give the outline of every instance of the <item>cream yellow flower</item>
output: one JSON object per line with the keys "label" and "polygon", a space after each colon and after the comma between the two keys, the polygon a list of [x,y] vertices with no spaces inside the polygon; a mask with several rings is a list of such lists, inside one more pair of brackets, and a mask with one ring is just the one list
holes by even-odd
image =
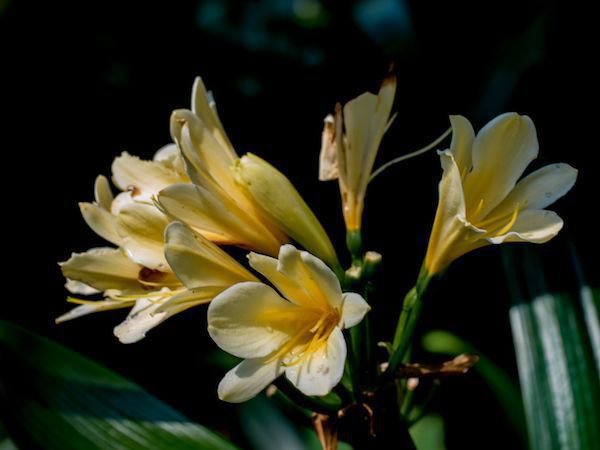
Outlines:
{"label": "cream yellow flower", "polygon": [[283,245],[280,250],[278,259],[252,253],[248,256],[250,265],[264,276],[278,289],[282,296],[269,286],[258,282],[245,282],[233,286],[216,297],[211,303],[208,310],[208,332],[220,348],[245,360],[225,375],[218,388],[219,398],[230,402],[243,402],[253,397],[283,373],[304,395],[325,396],[340,380],[343,373],[347,350],[342,330],[358,324],[370,308],[361,296],[354,293],[343,293],[336,275],[320,260],[307,252],[299,251],[291,245]]}
{"label": "cream yellow flower", "polygon": [[201,79],[197,78],[195,82],[192,97],[192,110],[175,110],[171,118],[171,133],[185,159],[188,173],[194,184],[176,184],[165,188],[158,194],[158,202],[162,210],[172,218],[184,222],[210,240],[220,244],[230,244],[272,255],[276,255],[281,245],[290,239],[264,213],[252,198],[248,197],[235,181],[231,168],[238,157],[226,135],[216,111],[215,106]]}
{"label": "cream yellow flower", "polygon": [[[97,178],[95,188],[96,202],[80,204],[84,218],[93,230],[120,248],[98,248],[74,255],[60,266],[67,280],[66,288],[73,293],[86,295],[104,293],[104,300],[69,299],[80,305],[58,318],[58,323],[94,312],[122,308],[132,308],[126,320],[113,330],[122,343],[136,342],[144,337],[146,332],[172,315],[190,307],[210,301],[217,294],[234,283],[255,279],[251,274],[213,244],[202,238],[196,238],[179,223],[167,228],[169,221],[151,202],[158,191],[171,184],[189,181],[183,167],[183,162],[176,147],[168,146],[159,151],[153,161],[147,161],[125,154],[115,159],[113,166],[113,181],[123,191],[114,199],[107,179],[101,176]],[[172,267],[178,267],[182,258],[199,264],[198,270],[205,275],[202,279],[180,281],[174,273]],[[180,241],[186,241],[186,248],[182,251]],[[239,273],[237,277],[231,275],[231,271]]]}
{"label": "cream yellow flower", "polygon": [[439,187],[440,198],[425,260],[425,268],[430,275],[440,272],[451,262],[467,252],[486,245],[522,241],[537,243],[547,242],[559,232],[564,223],[556,213],[544,209],[568,192],[574,184],[577,176],[577,170],[567,164],[551,164],[532,173],[518,181],[528,165],[538,154],[538,141],[534,124],[530,118],[513,113],[506,113],[490,121],[476,136],[469,121],[461,116],[450,116],[453,135],[450,149],[440,153],[441,163],[444,172]]}
{"label": "cream yellow flower", "polygon": [[336,108],[335,116],[328,116],[325,120],[320,158],[319,178],[324,181],[338,178],[342,200],[343,212],[347,230],[355,231],[361,228],[363,210],[367,187],[382,138],[391,121],[390,116],[396,89],[396,77],[390,74],[383,82],[377,95],[367,92],[346,103],[343,108],[338,104]]}
{"label": "cream yellow flower", "polygon": [[310,253],[325,261],[330,267],[341,270],[334,247],[325,231],[315,215],[289,180],[281,172],[265,161],[254,154],[248,153],[235,162],[233,169],[236,181],[251,199],[255,201],[269,218],[274,223],[289,236],[299,243]]}

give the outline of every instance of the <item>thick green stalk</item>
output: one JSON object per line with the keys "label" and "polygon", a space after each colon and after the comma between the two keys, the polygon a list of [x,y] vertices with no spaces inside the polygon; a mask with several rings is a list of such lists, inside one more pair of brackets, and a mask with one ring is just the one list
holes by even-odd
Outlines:
{"label": "thick green stalk", "polygon": [[[364,337],[364,331],[361,323],[349,330],[350,346],[349,344],[348,367],[354,396],[359,395],[361,391],[361,379],[360,381],[361,364],[363,361]],[[342,286],[344,290],[350,288],[359,284],[362,270],[362,236],[360,228],[359,230],[348,231],[346,237],[346,245],[352,259],[352,266],[346,273],[346,279]]]}
{"label": "thick green stalk", "polygon": [[403,302],[402,311],[398,320],[394,338],[392,345],[393,351],[392,355],[389,361],[387,372],[392,373],[399,365],[410,346],[413,334],[422,306],[422,302],[423,296],[429,284],[430,277],[424,268],[420,273],[416,284],[406,295]]}

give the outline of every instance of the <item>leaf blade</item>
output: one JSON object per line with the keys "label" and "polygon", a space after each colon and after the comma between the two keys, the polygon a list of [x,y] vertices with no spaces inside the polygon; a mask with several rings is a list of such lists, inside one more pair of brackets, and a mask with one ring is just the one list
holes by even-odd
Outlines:
{"label": "leaf blade", "polygon": [[24,448],[42,448],[50,450],[100,449],[109,448],[117,450],[154,449],[196,449],[235,450],[234,446],[218,435],[188,419],[148,393],[137,385],[104,367],[59,345],[8,322],[0,321],[0,397],[3,407],[1,416],[8,431],[18,446]]}

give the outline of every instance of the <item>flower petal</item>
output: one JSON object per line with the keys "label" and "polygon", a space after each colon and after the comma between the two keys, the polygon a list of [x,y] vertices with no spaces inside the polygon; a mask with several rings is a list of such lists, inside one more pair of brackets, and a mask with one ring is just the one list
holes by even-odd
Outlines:
{"label": "flower petal", "polygon": [[117,187],[124,191],[130,190],[134,198],[141,201],[151,201],[152,196],[167,186],[188,181],[187,176],[169,168],[159,162],[142,160],[123,151],[122,156],[116,157],[112,165],[113,181]]}
{"label": "flower petal", "polygon": [[322,142],[319,161],[319,181],[325,181],[337,179],[339,175],[338,166],[337,146],[335,136],[335,119],[331,114],[324,119],[324,128],[322,134]]}
{"label": "flower petal", "polygon": [[298,307],[280,297],[273,289],[261,283],[253,282],[244,282],[232,286],[213,299],[208,309],[208,329],[209,333],[218,346],[229,353],[242,358],[258,358],[266,356],[279,349],[294,334],[301,322],[297,311]]}
{"label": "flower petal", "polygon": [[98,206],[105,210],[110,211],[111,205],[114,198],[107,177],[100,175],[96,178],[94,188],[95,200]]}
{"label": "flower petal", "polygon": [[371,308],[361,295],[352,292],[348,292],[343,294],[342,314],[340,326],[345,329],[352,327],[360,323],[366,314]]}
{"label": "flower petal", "polygon": [[304,292],[303,297],[290,298],[291,301],[301,305],[314,308],[316,306],[323,309],[331,307],[338,308],[342,302],[342,293],[339,281],[333,271],[324,263],[314,256],[304,251],[298,251],[293,245],[287,244],[280,247],[278,271],[294,281]]}
{"label": "flower petal", "polygon": [[282,374],[283,369],[279,360],[267,362],[268,358],[246,359],[228,372],[218,385],[218,395],[221,400],[233,403],[240,403],[248,400],[252,398],[265,388],[273,381]]}
{"label": "flower petal", "polygon": [[473,128],[470,122],[465,117],[458,115],[452,115],[449,117],[452,128],[452,138],[450,150],[454,156],[455,161],[458,167],[462,178],[464,179],[465,175],[468,174],[472,166],[472,148],[475,136]]}
{"label": "flower petal", "polygon": [[129,313],[126,319],[120,324],[114,328],[113,333],[118,338],[121,343],[126,344],[134,343],[139,341],[145,337],[147,332],[168,318],[168,314],[165,312],[160,313],[156,310],[169,298],[168,294],[166,297],[157,299],[142,298],[136,301],[135,305]]}
{"label": "flower petal", "polygon": [[479,131],[473,145],[473,170],[465,179],[464,189],[469,221],[476,223],[491,211],[506,197],[531,161],[538,156],[538,142],[535,127],[532,120],[527,116],[522,116],[515,113],[506,113],[495,118]]}
{"label": "flower petal", "polygon": [[489,238],[486,239],[493,244],[498,244],[504,242],[521,242],[544,243],[556,236],[563,226],[563,221],[555,212],[546,210],[526,210],[519,213],[513,226],[509,232],[503,235]]}
{"label": "flower petal", "polygon": [[171,268],[186,287],[195,288],[206,286],[224,286],[228,287],[236,283],[244,281],[256,281],[255,277],[229,255],[214,244],[198,234],[193,233],[188,227],[177,221],[168,226],[165,235],[165,255]]}
{"label": "flower petal", "polygon": [[433,227],[428,246],[425,262],[428,272],[433,275],[441,270],[449,263],[448,256],[455,239],[463,228],[460,218],[464,220],[465,212],[465,203],[460,172],[452,154],[449,150],[439,153],[442,167],[444,171],[442,178],[439,184],[439,200]]}
{"label": "flower petal", "polygon": [[562,163],[557,164],[552,164],[539,169],[520,180],[512,191],[507,197],[489,216],[495,215],[502,216],[510,213],[517,208],[521,211],[525,209],[543,209],[552,204],[567,193],[574,185],[577,177],[578,171],[569,165]]}
{"label": "flower petal", "polygon": [[[248,153],[238,160],[233,167],[237,183],[260,208],[274,225],[275,229],[281,230],[299,243],[310,252],[320,257],[333,267],[339,266],[335,250],[326,232],[313,212],[286,176],[264,160],[255,155]],[[287,242],[286,236],[280,236],[279,243]]]}
{"label": "flower petal", "polygon": [[80,210],[83,217],[88,226],[98,235],[108,241],[118,246],[121,244],[121,238],[117,230],[115,222],[115,217],[109,211],[98,205],[90,203],[79,203]]}
{"label": "flower petal", "polygon": [[344,105],[343,112],[348,148],[345,164],[346,168],[345,183],[351,191],[355,193],[358,197],[363,198],[380,144],[388,124],[396,89],[396,77],[390,74],[383,82],[377,95],[367,92],[353,99]]}
{"label": "flower petal", "polygon": [[65,284],[65,288],[72,294],[87,295],[92,295],[100,293],[100,291],[92,287],[80,282],[75,280],[67,279]]}
{"label": "flower petal", "polygon": [[279,271],[279,260],[275,258],[251,252],[248,256],[249,263],[252,268],[268,279],[270,283],[274,285],[283,296],[291,302],[306,306],[311,306],[312,302],[310,298],[301,286],[293,279]]}
{"label": "flower petal", "polygon": [[92,313],[128,307],[130,307],[133,302],[116,300],[100,300],[96,301],[89,301],[81,302],[81,304],[55,319],[55,323],[59,324],[60,323],[81,317]]}
{"label": "flower petal", "polygon": [[122,192],[117,195],[111,205],[110,211],[114,216],[118,215],[122,208],[131,203],[135,202],[131,192],[127,191],[128,192]]}
{"label": "flower petal", "polygon": [[164,231],[169,222],[168,218],[153,205],[135,202],[123,205],[116,219],[117,229],[121,237],[121,245],[133,261],[150,269],[168,271],[169,267],[164,255]]}
{"label": "flower petal", "polygon": [[315,396],[322,396],[328,394],[341,380],[343,373],[347,350],[346,343],[342,331],[337,327],[335,327],[326,344],[312,354],[308,356],[296,365],[291,365],[285,368],[286,377],[302,392],[306,395]]}
{"label": "flower petal", "polygon": [[243,201],[239,191],[236,187],[230,168],[236,158],[232,148],[227,147],[219,137],[219,133],[190,110],[180,109],[173,112],[171,118],[171,134],[179,146],[183,155],[189,163],[187,167],[191,179],[195,182],[210,190],[215,190],[214,182],[221,189],[232,197]]}
{"label": "flower petal", "polygon": [[225,289],[221,286],[210,286],[208,287],[204,287],[191,289],[187,289],[172,296],[157,309],[157,312],[165,312],[170,316],[177,314],[185,310],[195,306],[208,303]]}
{"label": "flower petal", "polygon": [[211,131],[215,139],[230,156],[232,160],[238,157],[230,142],[218,116],[214,99],[211,93],[207,91],[205,86],[201,78],[197,77],[194,82],[192,93],[192,110]]}
{"label": "flower petal", "polygon": [[235,204],[223,197],[217,196],[210,191],[201,186],[189,184],[180,184],[170,186],[159,193],[158,198],[159,203],[165,212],[174,218],[185,223],[202,234],[208,239],[215,242],[238,245],[257,250],[269,254],[275,254],[279,249],[280,242],[265,228],[259,224]]}
{"label": "flower petal", "polygon": [[101,291],[110,289],[125,290],[142,290],[142,287],[138,280],[138,277],[141,267],[129,259],[123,251],[119,249],[105,248],[93,248],[84,253],[74,254],[66,261],[59,264],[65,277],[79,281]]}

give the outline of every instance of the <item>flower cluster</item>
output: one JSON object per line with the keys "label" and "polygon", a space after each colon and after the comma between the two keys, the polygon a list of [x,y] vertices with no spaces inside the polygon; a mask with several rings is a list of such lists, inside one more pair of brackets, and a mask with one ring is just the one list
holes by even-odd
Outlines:
{"label": "flower cluster", "polygon": [[[112,164],[112,180],[119,193],[115,197],[106,176],[96,178],[93,203],[80,203],[83,218],[93,231],[112,245],[74,254],[60,265],[76,307],[57,319],[58,323],[95,312],[129,307],[129,315],[113,331],[123,344],[142,340],[148,331],[171,316],[198,305],[209,303],[207,317],[209,334],[220,348],[244,360],[225,375],[218,388],[219,398],[232,402],[248,401],[282,374],[305,396],[325,396],[339,384],[347,368],[347,335],[342,331],[359,324],[371,308],[360,294],[351,291],[369,277],[371,263],[380,259],[348,242],[354,266],[345,273],[335,250],[321,223],[289,180],[269,163],[252,153],[239,157],[223,128],[212,97],[199,77],[194,84],[191,109],[174,110],[169,123],[174,143],[161,148],[149,162],[123,152]],[[538,154],[536,130],[530,117],[509,113],[495,118],[476,135],[470,123],[463,116],[451,116],[452,140],[449,149],[439,152],[443,173],[439,188],[439,203],[420,279],[429,279],[444,270],[453,260],[478,247],[512,241],[546,242],[558,233],[563,223],[556,213],[544,209],[564,194],[574,185],[577,171],[566,164],[549,165],[519,180],[527,166]],[[367,188],[383,136],[393,120],[392,110],[397,80],[392,74],[385,79],[378,94],[365,93],[341,106],[326,118],[322,139],[319,179],[338,179],[348,236],[360,236]],[[392,347],[391,364],[400,358],[402,342],[411,336],[403,324]],[[248,250],[248,268],[225,251],[223,246],[236,246]]]}

